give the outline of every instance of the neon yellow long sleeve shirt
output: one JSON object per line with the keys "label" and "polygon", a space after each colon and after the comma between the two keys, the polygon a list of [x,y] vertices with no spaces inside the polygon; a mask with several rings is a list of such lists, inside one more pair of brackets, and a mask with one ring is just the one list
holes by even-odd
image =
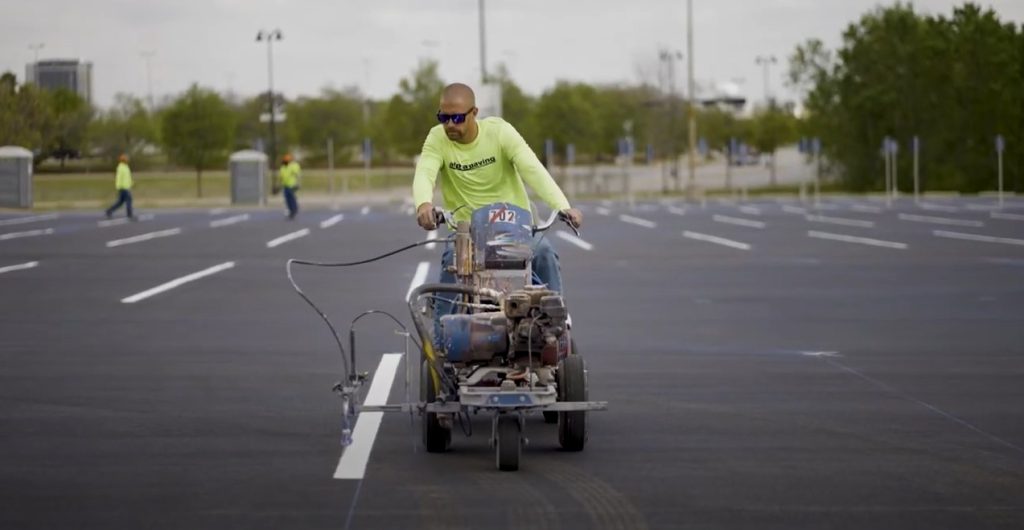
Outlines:
{"label": "neon yellow long sleeve shirt", "polygon": [[514,126],[499,118],[490,117],[478,121],[478,137],[471,143],[465,145],[449,140],[442,125],[434,126],[427,135],[413,180],[413,198],[416,206],[432,201],[436,180],[439,174],[444,208],[450,210],[465,206],[455,213],[456,221],[469,220],[474,209],[496,202],[509,202],[527,210],[531,210],[524,183],[552,209],[563,210],[570,207],[569,201]]}
{"label": "neon yellow long sleeve shirt", "polygon": [[130,168],[127,163],[121,162],[117,167],[115,181],[115,189],[120,190],[130,190],[133,186],[133,182]]}

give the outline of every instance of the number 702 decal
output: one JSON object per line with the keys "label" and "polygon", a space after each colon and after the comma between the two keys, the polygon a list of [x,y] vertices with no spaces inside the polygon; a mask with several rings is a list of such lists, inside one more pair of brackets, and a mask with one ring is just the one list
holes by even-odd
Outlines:
{"label": "number 702 decal", "polygon": [[503,209],[497,209],[489,210],[488,219],[489,217],[489,223],[517,223],[517,212],[514,210],[502,208]]}

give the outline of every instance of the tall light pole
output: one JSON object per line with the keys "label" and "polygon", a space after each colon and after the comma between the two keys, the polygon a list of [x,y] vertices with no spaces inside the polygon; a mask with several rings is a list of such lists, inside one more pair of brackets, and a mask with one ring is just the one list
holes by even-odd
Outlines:
{"label": "tall light pole", "polygon": [[[683,59],[683,52],[677,50],[673,51],[666,50],[662,50],[659,55],[660,59],[667,64],[667,71],[670,114],[669,123],[669,146],[668,153],[672,158],[672,175],[678,189],[679,173],[678,154],[676,149],[677,145],[675,141],[676,127],[676,90],[675,61]],[[668,183],[662,171],[662,183],[663,193],[669,192]]]}
{"label": "tall light pole", "polygon": [[689,162],[688,187],[687,193],[691,198],[695,197],[696,188],[695,175],[695,170],[696,138],[697,130],[694,101],[695,95],[695,86],[693,68],[694,55],[693,42],[693,17],[692,0],[687,0],[687,49],[688,71],[688,105],[689,139],[688,162]]}
{"label": "tall light pole", "polygon": [[777,59],[774,55],[766,56],[758,55],[755,60],[755,63],[763,67],[763,78],[764,94],[766,105],[771,106],[772,98],[770,94],[769,77],[769,69],[771,65],[777,63]]}
{"label": "tall light pole", "polygon": [[39,50],[45,47],[45,43],[33,43],[28,46],[29,49],[33,50],[34,54],[34,65],[38,63]]}
{"label": "tall light pole", "polygon": [[152,111],[154,106],[152,87],[151,68],[151,58],[155,55],[155,51],[144,51],[139,54],[145,60],[146,66],[147,92],[147,100],[150,112]]}
{"label": "tall light pole", "polygon": [[480,54],[481,82],[487,82],[486,55],[485,19],[485,0],[478,0],[479,10]]}
{"label": "tall light pole", "polygon": [[276,114],[273,87],[273,73],[272,44],[275,40],[280,41],[283,37],[282,33],[278,28],[271,31],[260,30],[256,38],[256,42],[267,41],[268,79],[268,101],[270,120],[270,153],[271,167],[277,163],[276,140]]}

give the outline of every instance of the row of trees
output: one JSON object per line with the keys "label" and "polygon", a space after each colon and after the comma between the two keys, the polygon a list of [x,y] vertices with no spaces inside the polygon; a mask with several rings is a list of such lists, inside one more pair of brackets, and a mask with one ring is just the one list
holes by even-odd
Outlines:
{"label": "row of trees", "polygon": [[[266,94],[240,100],[195,86],[155,109],[148,108],[140,98],[120,93],[111,108],[100,113],[69,91],[46,92],[29,85],[18,86],[13,76],[6,73],[0,96],[0,143],[30,146],[41,160],[48,157],[63,159],[89,154],[111,162],[122,151],[144,164],[144,155],[158,146],[171,162],[194,168],[222,167],[228,152],[267,143],[268,128],[259,118],[267,109]],[[502,67],[494,78],[503,85],[503,116],[516,126],[541,156],[546,138],[554,140],[559,161],[567,144],[574,144],[581,160],[613,159],[627,120],[637,146],[653,145],[659,158],[687,149],[686,104],[678,95],[666,94],[651,86],[595,86],[582,83],[560,82],[538,97],[525,94]],[[280,149],[301,149],[308,165],[325,164],[328,138],[332,138],[337,162],[342,165],[357,153],[364,137],[373,139],[375,160],[394,163],[410,160],[419,150],[427,130],[434,125],[438,98],[444,84],[435,61],[422,62],[407,78],[401,80],[396,94],[384,101],[370,101],[355,89],[324,89],[319,95],[278,102],[288,116],[278,129]],[[733,136],[766,152],[795,139],[797,126],[790,110],[772,107],[760,110],[751,118],[740,118],[730,111],[713,108],[698,110],[702,136],[712,149],[723,150]]]}
{"label": "row of trees", "polygon": [[[1001,21],[995,13],[970,3],[954,10],[951,17],[917,14],[911,5],[899,4],[874,10],[846,29],[839,50],[828,50],[816,39],[800,45],[790,59],[790,82],[806,95],[806,132],[822,137],[826,155],[846,187],[857,191],[883,188],[884,170],[881,148],[886,135],[900,142],[899,175],[910,175],[912,167],[911,145],[913,136],[919,137],[921,174],[926,188],[974,191],[996,188],[995,136],[1003,135],[1007,146],[1005,163],[1007,187],[1024,188],[1024,29]],[[900,186],[907,190],[913,184],[905,179]]]}

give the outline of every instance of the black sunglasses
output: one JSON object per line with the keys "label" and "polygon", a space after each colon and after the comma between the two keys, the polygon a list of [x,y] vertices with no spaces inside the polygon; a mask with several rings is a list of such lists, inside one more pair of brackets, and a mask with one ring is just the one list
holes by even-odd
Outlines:
{"label": "black sunglasses", "polygon": [[440,112],[437,113],[437,117],[438,121],[442,124],[446,124],[449,120],[455,124],[461,124],[465,122],[467,116],[473,112],[476,108],[475,106],[468,111],[464,113],[456,114],[448,114]]}

